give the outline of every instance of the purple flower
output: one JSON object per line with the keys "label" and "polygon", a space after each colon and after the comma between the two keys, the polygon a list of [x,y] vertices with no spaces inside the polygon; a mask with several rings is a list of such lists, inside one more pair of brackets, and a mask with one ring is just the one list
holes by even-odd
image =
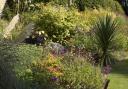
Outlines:
{"label": "purple flower", "polygon": [[56,77],[52,77],[51,80],[53,81],[57,81],[59,79]]}
{"label": "purple flower", "polygon": [[64,47],[62,50],[61,48],[61,52],[60,50],[61,55],[65,54],[67,51],[66,47],[65,49]]}
{"label": "purple flower", "polygon": [[109,74],[111,71],[111,67],[112,66],[108,65],[107,66],[103,68],[102,72],[105,74]]}

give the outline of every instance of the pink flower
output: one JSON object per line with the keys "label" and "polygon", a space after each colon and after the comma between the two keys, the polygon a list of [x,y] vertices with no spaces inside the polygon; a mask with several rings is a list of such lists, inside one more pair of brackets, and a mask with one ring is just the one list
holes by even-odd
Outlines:
{"label": "pink flower", "polygon": [[102,71],[104,74],[109,74],[110,73],[112,68],[110,67],[112,66],[108,65],[104,67]]}

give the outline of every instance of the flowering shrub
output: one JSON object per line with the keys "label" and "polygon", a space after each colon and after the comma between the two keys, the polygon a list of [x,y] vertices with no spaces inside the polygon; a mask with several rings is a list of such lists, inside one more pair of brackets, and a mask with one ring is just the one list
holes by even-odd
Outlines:
{"label": "flowering shrub", "polygon": [[65,89],[101,89],[102,87],[102,82],[103,84],[102,77],[102,76],[99,69],[97,68],[95,68],[90,64],[85,61],[85,59],[78,57],[73,57],[69,56],[71,57],[67,56],[69,57],[64,57],[63,62],[63,77],[60,78],[60,83],[64,88]]}
{"label": "flowering shrub", "polygon": [[44,58],[35,64],[33,65],[32,69],[33,73],[34,83],[39,84],[40,89],[41,88],[49,89],[53,88],[51,89],[101,89],[102,87],[102,83],[103,83],[100,71],[98,68],[95,68],[90,64],[85,61],[86,60],[82,58],[72,57],[67,56],[61,57],[55,56],[51,54],[48,54],[48,56]]}
{"label": "flowering shrub", "polygon": [[[10,65],[15,68],[14,69],[18,78],[19,79],[25,82],[24,89],[27,89],[31,87],[33,88],[40,89],[42,88],[47,89],[82,89],[80,88],[87,89],[100,89],[102,86],[102,80],[100,72],[97,68],[95,70],[93,66],[85,61],[81,58],[73,57],[66,56],[66,54],[62,56],[58,56],[50,53],[45,50],[42,55],[42,50],[39,48],[34,46],[26,45],[1,45],[0,48],[0,57],[4,60],[12,64]],[[41,58],[40,59],[40,60],[37,59]],[[4,53],[4,57],[3,55]],[[9,57],[9,61],[8,59]]]}
{"label": "flowering shrub", "polygon": [[[32,75],[34,83],[40,84],[39,85],[40,88],[51,89],[59,89],[56,87],[58,87],[56,83],[58,82],[59,77],[63,75],[62,71],[60,66],[61,66],[60,60],[59,60],[60,58],[53,55],[49,53],[48,52],[47,56],[46,56],[41,60],[37,62],[35,63],[37,64],[33,64],[32,69],[33,73],[33,77]],[[36,84],[35,86],[37,86]]]}
{"label": "flowering shrub", "polygon": [[86,10],[85,12],[81,13],[74,9],[71,10],[61,6],[53,6],[49,4],[45,6],[46,5],[41,4],[40,3],[38,7],[41,9],[37,12],[34,13],[36,14],[32,16],[32,18],[35,22],[36,23],[36,27],[35,30],[38,31],[44,31],[45,35],[47,35],[47,40],[51,40],[51,41],[59,43],[64,45],[68,45],[69,41],[74,35],[75,34],[77,29],[80,28],[80,29],[85,31],[86,32],[91,31],[89,30],[93,27],[92,26],[96,21],[99,16],[102,16],[106,14],[112,14],[114,18],[114,16],[116,16],[111,10],[97,9],[91,10],[93,11]]}
{"label": "flowering shrub", "polygon": [[58,42],[62,44],[65,44],[68,38],[69,38],[73,35],[73,31],[76,25],[77,16],[73,13],[70,11],[66,10],[66,8],[62,7],[47,5],[49,6],[45,6],[41,5],[40,8],[41,8],[40,10],[40,14],[39,12],[37,16],[37,13],[36,16],[34,16],[36,24],[37,30],[39,31],[43,31],[48,35],[48,39],[53,41],[54,42]]}

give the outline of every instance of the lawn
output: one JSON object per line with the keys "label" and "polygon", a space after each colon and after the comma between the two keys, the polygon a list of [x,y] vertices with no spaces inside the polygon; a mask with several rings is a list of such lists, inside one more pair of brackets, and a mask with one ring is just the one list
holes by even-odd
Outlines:
{"label": "lawn", "polygon": [[113,66],[112,71],[112,72],[109,76],[110,81],[109,88],[110,89],[128,89],[128,58],[127,60],[123,60],[119,61]]}

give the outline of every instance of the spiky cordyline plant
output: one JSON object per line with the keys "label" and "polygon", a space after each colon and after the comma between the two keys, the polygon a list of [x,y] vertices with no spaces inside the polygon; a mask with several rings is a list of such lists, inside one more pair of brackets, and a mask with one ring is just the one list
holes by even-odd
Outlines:
{"label": "spiky cordyline plant", "polygon": [[95,31],[95,40],[98,47],[100,51],[101,55],[101,61],[100,61],[102,66],[106,66],[107,64],[111,64],[112,60],[110,57],[110,48],[113,42],[114,37],[117,29],[118,29],[118,22],[116,20],[115,21],[111,15],[107,15],[103,17],[98,19],[98,20],[94,27]]}

